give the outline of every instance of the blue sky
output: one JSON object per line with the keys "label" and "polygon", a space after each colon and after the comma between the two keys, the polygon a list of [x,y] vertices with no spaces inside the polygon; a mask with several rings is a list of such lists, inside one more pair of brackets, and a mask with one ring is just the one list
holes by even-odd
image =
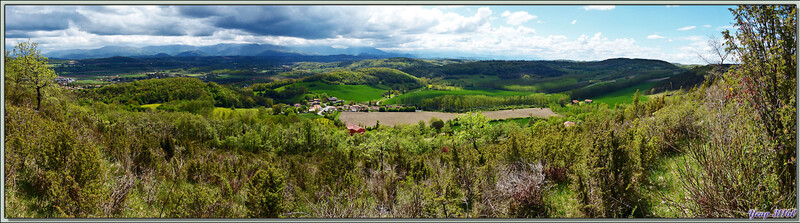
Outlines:
{"label": "blue sky", "polygon": [[43,52],[70,49],[91,49],[110,45],[137,46],[181,44],[186,45],[212,45],[220,43],[258,43],[290,46],[297,45],[318,45],[340,47],[367,46],[389,51],[436,57],[472,57],[506,59],[541,59],[598,60],[621,57],[657,59],[680,63],[703,63],[697,54],[708,51],[706,44],[709,35],[719,35],[722,30],[731,28],[733,18],[727,9],[734,6],[659,5],[643,6],[617,5],[515,6],[231,6],[6,6],[6,46],[29,39],[39,42]]}

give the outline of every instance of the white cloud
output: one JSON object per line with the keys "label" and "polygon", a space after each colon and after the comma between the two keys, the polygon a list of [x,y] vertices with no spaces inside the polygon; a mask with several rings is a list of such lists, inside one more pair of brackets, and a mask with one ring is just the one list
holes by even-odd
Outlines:
{"label": "white cloud", "polygon": [[[589,33],[576,38],[558,34],[548,35],[539,34],[532,27],[524,26],[525,22],[542,21],[524,11],[515,12],[507,11],[493,15],[500,20],[492,20],[493,12],[489,7],[472,8],[472,14],[464,15],[437,8],[410,6],[362,6],[352,10],[337,9],[338,22],[347,22],[353,24],[340,26],[347,31],[333,36],[314,39],[295,36],[275,36],[254,34],[246,30],[217,28],[207,21],[209,17],[200,18],[196,17],[168,20],[173,8],[143,8],[139,10],[116,8],[86,12],[94,20],[114,20],[97,22],[99,28],[117,26],[132,30],[141,30],[152,26],[150,22],[161,20],[170,25],[188,27],[179,29],[188,33],[196,30],[213,29],[205,35],[179,35],[169,36],[149,34],[145,31],[133,35],[95,33],[72,23],[68,29],[30,32],[32,40],[39,42],[43,51],[66,49],[82,49],[97,48],[108,45],[137,46],[178,44],[195,45],[212,45],[222,43],[263,43],[288,46],[301,45],[322,45],[342,47],[355,46],[370,46],[389,51],[413,53],[423,51],[455,52],[448,55],[486,55],[505,55],[509,58],[524,59],[545,59],[600,60],[619,57],[660,59],[672,62],[695,63],[700,60],[696,55],[697,49],[703,49],[700,43],[705,43],[705,38],[701,36],[677,37],[666,37],[656,34],[648,35],[646,39],[663,39],[674,43],[667,47],[639,44],[632,38],[609,38],[603,33]],[[7,44],[24,41],[28,38],[11,38],[7,37]],[[570,22],[576,24],[577,18]]]}
{"label": "white cloud", "polygon": [[685,31],[690,30],[696,28],[696,26],[689,26],[685,27],[679,28],[677,30],[681,31]]}
{"label": "white cloud", "polygon": [[528,14],[528,12],[524,11],[519,11],[511,13],[510,11],[506,11],[500,15],[503,17],[506,17],[506,22],[511,25],[519,25],[526,22],[537,18],[537,16]]}
{"label": "white cloud", "polygon": [[708,24],[704,25],[703,26],[703,27],[708,28],[709,28],[712,26]]}
{"label": "white cloud", "polygon": [[735,27],[728,25],[730,26],[721,26],[716,28],[716,30],[728,29],[732,29]]}
{"label": "white cloud", "polygon": [[592,10],[602,10],[600,11],[611,10],[615,8],[615,6],[613,5],[590,5],[588,6],[584,6],[583,9],[587,11]]}
{"label": "white cloud", "polygon": [[672,7],[679,7],[679,5],[666,5],[666,7],[669,7],[667,8]]}

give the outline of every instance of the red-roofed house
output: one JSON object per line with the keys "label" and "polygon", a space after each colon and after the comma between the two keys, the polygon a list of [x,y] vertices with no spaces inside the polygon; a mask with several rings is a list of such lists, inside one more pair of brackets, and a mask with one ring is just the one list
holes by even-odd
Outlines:
{"label": "red-roofed house", "polygon": [[355,133],[361,133],[363,134],[366,130],[363,128],[357,125],[352,124],[348,124],[347,127],[351,136],[352,135]]}

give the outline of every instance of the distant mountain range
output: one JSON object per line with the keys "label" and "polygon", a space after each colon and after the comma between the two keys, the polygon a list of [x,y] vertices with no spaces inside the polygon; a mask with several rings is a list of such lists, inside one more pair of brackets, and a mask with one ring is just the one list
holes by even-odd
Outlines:
{"label": "distant mountain range", "polygon": [[290,47],[266,44],[218,44],[209,46],[172,45],[156,46],[135,47],[117,46],[107,46],[95,49],[82,49],[54,51],[44,54],[50,58],[69,59],[105,58],[118,56],[129,57],[192,57],[215,56],[244,56],[267,57],[291,57],[314,56],[339,55],[368,56],[389,58],[390,57],[413,57],[413,55],[387,52],[371,47],[360,47],[338,48],[327,46],[312,46]]}

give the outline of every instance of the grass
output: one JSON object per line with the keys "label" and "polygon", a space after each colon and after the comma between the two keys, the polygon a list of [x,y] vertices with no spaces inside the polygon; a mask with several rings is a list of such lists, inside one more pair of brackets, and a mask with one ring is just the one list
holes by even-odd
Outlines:
{"label": "grass", "polygon": [[657,82],[645,82],[640,84],[626,88],[616,91],[605,94],[595,98],[593,98],[594,102],[604,103],[613,108],[616,104],[631,103],[633,100],[633,96],[637,89],[639,90],[641,96],[639,101],[645,101],[649,98],[643,95],[644,91],[649,89],[654,86]]}
{"label": "grass", "polygon": [[675,168],[682,168],[685,164],[686,155],[668,155],[659,159],[650,171],[648,175],[648,181],[651,183],[643,188],[647,196],[645,197],[650,203],[651,213],[646,213],[655,217],[669,218],[686,217],[677,215],[681,211],[672,210],[670,203],[666,199],[678,202],[687,198],[682,188],[682,184],[677,173]]}
{"label": "grass", "polygon": [[456,84],[467,83],[475,85],[479,85],[483,83],[499,81],[501,79],[497,76],[487,75],[461,75],[453,77],[453,79],[447,79],[444,81],[452,84]]}
{"label": "grass", "polygon": [[578,218],[583,217],[580,212],[580,202],[576,199],[573,191],[569,187],[569,183],[559,183],[550,188],[548,192],[544,196],[545,206],[549,208],[548,213],[550,218]]}
{"label": "grass", "polygon": [[73,82],[74,84],[83,85],[92,85],[103,84],[107,84],[111,82],[106,81],[88,80],[75,80],[77,81]]}
{"label": "grass", "polygon": [[144,108],[148,108],[152,110],[154,110],[161,105],[160,103],[158,104],[149,104],[141,105],[140,107]]}
{"label": "grass", "polygon": [[137,73],[135,74],[128,74],[120,75],[120,77],[133,78],[139,78],[146,77],[146,75],[142,73]]}
{"label": "grass", "polygon": [[229,117],[235,112],[240,114],[249,112],[252,113],[257,113],[259,109],[255,108],[237,108],[233,110],[229,108],[215,107],[213,111],[212,110],[212,115],[213,117],[224,118]]}
{"label": "grass", "polygon": [[[367,85],[333,85],[318,81],[316,82],[310,82],[296,83],[300,85],[307,87],[310,92],[317,93],[326,93],[327,95],[336,97],[342,100],[349,100],[361,102],[382,99],[382,93],[386,91],[386,90]],[[276,89],[276,90],[280,90],[284,87]]]}
{"label": "grass", "polygon": [[445,91],[435,90],[423,90],[415,93],[411,93],[403,94],[399,96],[386,100],[384,104],[417,103],[425,99],[432,98],[445,95],[475,95],[498,96],[520,96],[529,95],[532,93],[528,92],[512,91],[492,89],[488,88],[466,88],[462,90]]}

